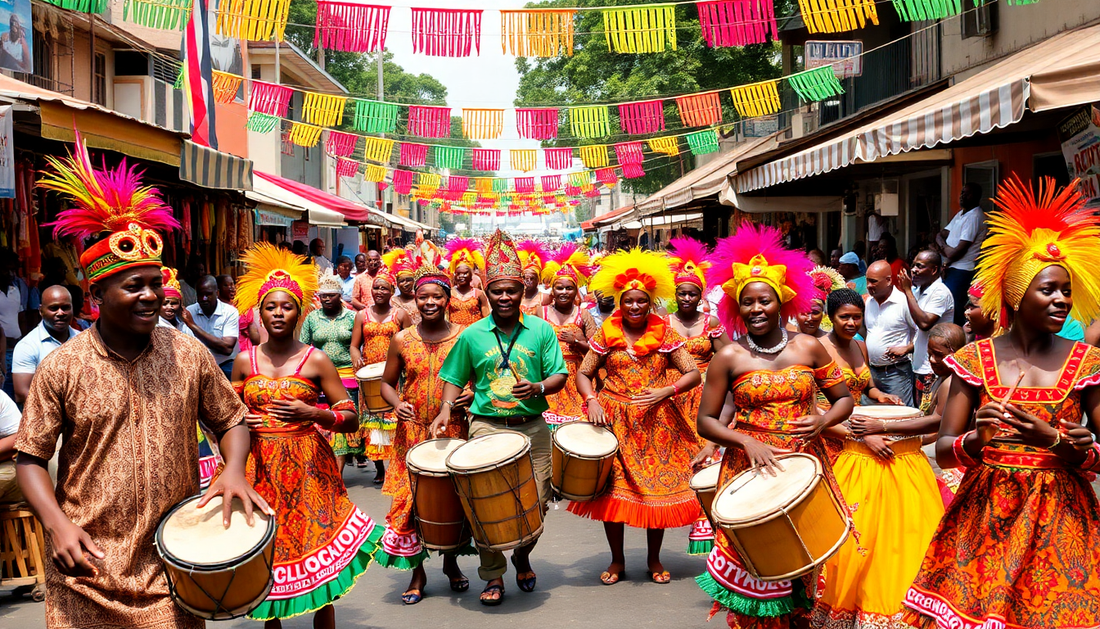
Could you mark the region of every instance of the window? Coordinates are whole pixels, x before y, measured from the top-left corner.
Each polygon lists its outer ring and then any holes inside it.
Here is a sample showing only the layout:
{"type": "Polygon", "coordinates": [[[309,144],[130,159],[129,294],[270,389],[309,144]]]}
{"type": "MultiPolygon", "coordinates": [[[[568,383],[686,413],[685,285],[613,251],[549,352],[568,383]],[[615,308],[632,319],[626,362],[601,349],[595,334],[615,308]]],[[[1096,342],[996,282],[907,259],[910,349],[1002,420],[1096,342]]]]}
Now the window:
{"type": "Polygon", "coordinates": [[[998,23],[997,2],[987,1],[985,3],[964,12],[962,16],[962,38],[986,37],[996,32],[998,23]]]}
{"type": "Polygon", "coordinates": [[[963,168],[962,184],[975,183],[981,187],[982,195],[981,207],[984,212],[990,212],[993,208],[990,199],[996,195],[999,180],[999,162],[993,160],[985,162],[966,164],[963,168]]]}
{"type": "Polygon", "coordinates": [[[295,146],[290,137],[292,126],[291,124],[284,122],[282,130],[281,143],[282,146],[281,151],[283,155],[293,156],[295,152],[294,150],[295,146]]]}
{"type": "Polygon", "coordinates": [[[253,64],[251,67],[251,78],[254,80],[261,80],[261,66],[258,64],[253,64]]]}
{"type": "Polygon", "coordinates": [[[106,55],[102,53],[95,53],[93,63],[94,65],[92,101],[102,106],[107,106],[107,98],[106,55]]]}

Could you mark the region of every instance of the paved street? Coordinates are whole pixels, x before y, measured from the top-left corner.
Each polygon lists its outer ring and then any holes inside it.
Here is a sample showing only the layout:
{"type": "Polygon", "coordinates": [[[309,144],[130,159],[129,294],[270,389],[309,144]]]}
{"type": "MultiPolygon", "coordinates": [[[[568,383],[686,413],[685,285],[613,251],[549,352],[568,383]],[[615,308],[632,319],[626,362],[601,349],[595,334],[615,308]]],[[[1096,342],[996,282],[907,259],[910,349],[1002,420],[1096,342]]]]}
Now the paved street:
{"type": "MultiPolygon", "coordinates": [[[[601,585],[597,578],[610,562],[600,523],[567,514],[564,502],[550,511],[546,529],[532,560],[539,577],[538,589],[528,595],[517,590],[511,565],[506,576],[506,602],[499,608],[485,608],[477,602],[483,583],[476,578],[477,557],[461,557],[460,564],[471,581],[471,590],[462,594],[451,593],[441,572],[442,561],[435,556],[428,562],[429,586],[423,602],[409,608],[402,604],[399,597],[408,581],[408,573],[371,566],[348,596],[335,604],[339,626],[389,629],[471,627],[482,629],[562,626],[601,629],[620,626],[664,628],[703,626],[710,607],[707,596],[696,586],[692,578],[703,570],[704,558],[686,556],[687,528],[667,532],[663,561],[674,578],[668,586],[649,583],[645,563],[644,532],[628,528],[627,539],[628,564],[626,580],[610,587],[601,585]]],[[[0,591],[0,626],[11,629],[39,629],[45,626],[43,606],[26,598],[15,601],[8,588],[0,591]]],[[[382,522],[390,501],[370,481],[374,474],[348,468],[344,475],[352,497],[370,516],[382,522]]],[[[253,621],[240,620],[213,624],[209,627],[254,629],[261,626],[253,621]]],[[[283,627],[301,629],[312,627],[309,615],[286,621],[283,627]]]]}

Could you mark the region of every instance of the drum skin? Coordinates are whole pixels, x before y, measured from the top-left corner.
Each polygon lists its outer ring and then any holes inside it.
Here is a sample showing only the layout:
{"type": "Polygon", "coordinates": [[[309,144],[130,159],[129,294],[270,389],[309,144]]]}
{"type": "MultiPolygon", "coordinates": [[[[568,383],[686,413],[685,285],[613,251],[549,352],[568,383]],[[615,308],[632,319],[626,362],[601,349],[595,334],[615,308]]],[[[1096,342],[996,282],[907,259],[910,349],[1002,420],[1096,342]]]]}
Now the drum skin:
{"type": "MultiPolygon", "coordinates": [[[[551,484],[557,494],[566,499],[580,502],[592,500],[603,492],[608,486],[613,469],[617,448],[609,453],[598,456],[587,456],[570,451],[568,446],[563,444],[562,431],[570,432],[570,426],[588,428],[581,424],[566,424],[553,433],[552,466],[551,484]]],[[[613,434],[609,431],[602,429],[613,438],[613,434]]]]}
{"type": "Polygon", "coordinates": [[[690,483],[691,488],[695,491],[697,498],[707,519],[713,528],[715,527],[714,520],[711,513],[714,500],[717,493],[717,481],[721,463],[715,463],[694,474],[690,483]],[[704,483],[699,483],[704,476],[708,477],[708,482],[704,483]],[[709,479],[713,475],[713,482],[709,479]]]}
{"type": "Polygon", "coordinates": [[[382,371],[377,366],[384,367],[385,363],[376,363],[365,366],[356,372],[356,378],[360,381],[361,401],[368,411],[374,413],[380,413],[393,410],[393,406],[387,403],[382,397],[381,391],[382,383],[382,371]]]}
{"type": "Polygon", "coordinates": [[[406,457],[406,464],[409,472],[415,523],[422,545],[427,549],[441,551],[453,550],[466,546],[471,538],[471,532],[459,497],[449,473],[423,469],[414,462],[416,448],[432,448],[437,442],[456,441],[448,439],[434,439],[425,441],[411,449],[406,457]]]}

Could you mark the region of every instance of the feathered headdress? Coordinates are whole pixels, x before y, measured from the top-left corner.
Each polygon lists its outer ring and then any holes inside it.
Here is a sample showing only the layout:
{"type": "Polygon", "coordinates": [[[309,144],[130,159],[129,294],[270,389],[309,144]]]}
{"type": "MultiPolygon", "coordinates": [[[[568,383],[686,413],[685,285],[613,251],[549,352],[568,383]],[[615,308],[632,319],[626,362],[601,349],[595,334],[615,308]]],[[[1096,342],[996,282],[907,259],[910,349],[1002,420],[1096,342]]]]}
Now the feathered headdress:
{"type": "Polygon", "coordinates": [[[172,268],[162,266],[161,269],[163,290],[165,298],[173,297],[182,300],[181,286],[177,278],[177,271],[172,268]]]}
{"type": "MultiPolygon", "coordinates": [[[[814,298],[817,301],[825,302],[829,294],[834,290],[846,287],[846,282],[842,275],[834,269],[826,266],[819,265],[814,267],[810,274],[810,278],[814,286],[819,292],[814,298]]],[[[822,330],[831,331],[833,328],[833,324],[827,314],[823,312],[820,326],[822,330]]],[[[824,304],[821,309],[824,310],[824,304]]]]}
{"type": "Polygon", "coordinates": [[[527,239],[520,242],[516,245],[516,249],[523,271],[533,269],[541,277],[546,263],[551,257],[549,253],[542,243],[536,240],[531,239],[527,239]]]}
{"type": "Polygon", "coordinates": [[[675,286],[672,273],[664,255],[635,248],[630,250],[613,253],[601,259],[600,268],[592,278],[588,287],[594,292],[613,296],[618,305],[622,294],[629,290],[640,290],[647,293],[652,301],[664,301],[672,299],[675,294],[675,286]]]}
{"type": "Polygon", "coordinates": [[[412,275],[415,269],[408,253],[404,248],[395,248],[390,251],[385,253],[381,256],[383,263],[388,270],[397,278],[403,275],[412,275]]]}
{"type": "Polygon", "coordinates": [[[1037,196],[1030,185],[1025,186],[1014,173],[999,189],[993,202],[1001,209],[991,213],[987,220],[988,236],[983,243],[975,278],[985,289],[981,302],[983,312],[990,318],[995,318],[1004,306],[1017,310],[1028,286],[1038,273],[1049,266],[1056,265],[1066,269],[1073,283],[1073,316],[1086,325],[1100,315],[1100,281],[1096,272],[1100,267],[1100,226],[1091,213],[1084,209],[1085,199],[1078,189],[1076,180],[1059,191],[1052,178],[1042,178],[1037,196]]]}
{"type": "Polygon", "coordinates": [[[674,281],[677,286],[683,283],[692,283],[705,291],[705,272],[711,265],[706,259],[708,252],[705,244],[688,237],[671,238],[666,253],[670,256],[669,263],[675,277],[674,281]]]}
{"type": "Polygon", "coordinates": [[[741,224],[733,235],[720,240],[711,256],[712,266],[706,273],[707,284],[721,286],[725,294],[719,303],[718,312],[719,319],[727,329],[742,334],[746,328],[739,314],[738,302],[743,288],[752,282],[763,282],[774,290],[782,303],[781,320],[788,320],[798,313],[808,311],[817,292],[809,275],[813,265],[805,253],[783,248],[781,231],[772,227],[755,225],[746,222],[741,224]]]}
{"type": "Polygon", "coordinates": [[[267,242],[259,242],[245,252],[241,257],[241,262],[247,267],[245,273],[238,278],[235,304],[239,312],[245,314],[261,303],[268,294],[275,291],[284,291],[291,295],[304,312],[312,305],[313,297],[318,287],[318,277],[315,266],[304,257],[276,247],[267,242]]]}
{"type": "Polygon", "coordinates": [[[552,285],[554,281],[560,278],[571,279],[577,287],[585,285],[592,272],[587,251],[573,242],[567,242],[560,247],[546,263],[541,278],[542,282],[547,285],[552,285]]]}
{"type": "Polygon", "coordinates": [[[88,279],[93,282],[127,269],[143,266],[160,266],[163,242],[158,232],[178,229],[180,225],[155,188],[141,185],[141,173],[133,166],[128,167],[125,158],[115,170],[93,168],[86,145],[77,131],[75,149],[67,159],[45,158],[54,171],[39,179],[38,186],[69,196],[76,206],[60,212],[56,221],[44,225],[53,227],[55,237],[74,237],[82,239],[107,232],[111,235],[89,247],[79,258],[88,279]]]}
{"type": "Polygon", "coordinates": [[[464,263],[470,266],[472,270],[476,271],[485,268],[485,260],[481,251],[480,243],[476,240],[468,238],[456,238],[447,242],[446,247],[449,260],[449,271],[453,275],[457,266],[464,263]]]}

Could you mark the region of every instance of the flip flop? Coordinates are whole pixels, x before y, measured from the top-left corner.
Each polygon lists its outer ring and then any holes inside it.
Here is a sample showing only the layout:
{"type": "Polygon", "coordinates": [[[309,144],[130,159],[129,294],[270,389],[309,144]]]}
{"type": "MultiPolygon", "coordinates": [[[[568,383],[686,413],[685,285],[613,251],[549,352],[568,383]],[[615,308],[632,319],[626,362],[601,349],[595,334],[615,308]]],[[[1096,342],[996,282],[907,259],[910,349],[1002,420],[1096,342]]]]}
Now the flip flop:
{"type": "Polygon", "coordinates": [[[469,588],[469,579],[464,576],[461,577],[453,578],[448,577],[451,590],[455,592],[466,592],[469,588]]]}
{"type": "Polygon", "coordinates": [[[401,595],[401,599],[405,605],[414,605],[418,603],[422,600],[422,592],[418,589],[410,589],[401,595]]]}
{"type": "Polygon", "coordinates": [[[613,585],[619,582],[626,575],[622,572],[616,573],[612,573],[608,571],[604,571],[600,576],[600,581],[605,585],[613,585]]]}
{"type": "Polygon", "coordinates": [[[534,571],[519,572],[518,565],[517,567],[513,556],[511,562],[513,566],[517,571],[516,579],[516,583],[520,590],[527,593],[534,591],[537,581],[537,577],[534,571]]]}
{"type": "Polygon", "coordinates": [[[671,574],[667,571],[660,572],[651,572],[651,578],[652,582],[659,584],[666,584],[670,583],[671,579],[671,574]]]}
{"type": "Polygon", "coordinates": [[[487,606],[497,606],[501,604],[503,600],[503,596],[505,592],[504,587],[500,585],[489,585],[483,591],[480,600],[481,604],[487,606]],[[493,593],[494,592],[498,592],[498,598],[494,599],[486,599],[484,595],[493,593]]]}

